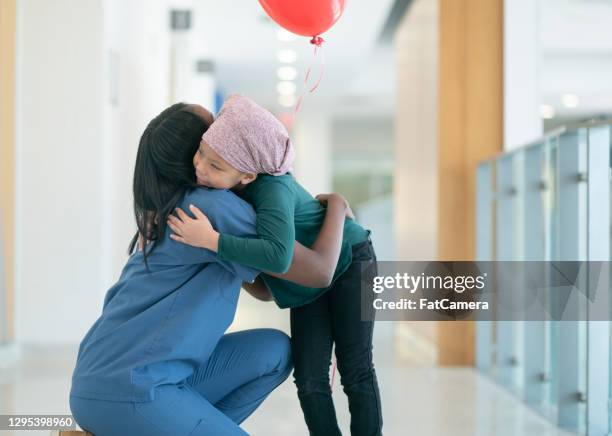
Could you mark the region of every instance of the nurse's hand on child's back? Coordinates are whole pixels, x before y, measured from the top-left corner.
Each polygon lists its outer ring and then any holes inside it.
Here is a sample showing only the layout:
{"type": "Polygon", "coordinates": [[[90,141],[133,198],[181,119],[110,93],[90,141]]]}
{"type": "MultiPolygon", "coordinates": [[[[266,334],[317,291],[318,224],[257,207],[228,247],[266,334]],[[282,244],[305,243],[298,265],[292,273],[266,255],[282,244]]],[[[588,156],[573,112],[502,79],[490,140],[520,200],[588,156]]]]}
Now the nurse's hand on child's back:
{"type": "Polygon", "coordinates": [[[173,240],[193,246],[204,248],[217,252],[218,248],[219,233],[215,231],[210,221],[204,213],[194,205],[189,205],[190,211],[194,214],[195,218],[190,218],[182,209],[178,208],[176,210],[178,217],[171,215],[168,218],[167,224],[174,234],[169,235],[173,240]]]}
{"type": "Polygon", "coordinates": [[[327,206],[330,201],[335,201],[340,203],[344,205],[346,209],[346,217],[353,220],[355,219],[354,215],[347,200],[340,194],[336,193],[332,193],[330,194],[320,194],[315,197],[323,206],[327,206]]]}

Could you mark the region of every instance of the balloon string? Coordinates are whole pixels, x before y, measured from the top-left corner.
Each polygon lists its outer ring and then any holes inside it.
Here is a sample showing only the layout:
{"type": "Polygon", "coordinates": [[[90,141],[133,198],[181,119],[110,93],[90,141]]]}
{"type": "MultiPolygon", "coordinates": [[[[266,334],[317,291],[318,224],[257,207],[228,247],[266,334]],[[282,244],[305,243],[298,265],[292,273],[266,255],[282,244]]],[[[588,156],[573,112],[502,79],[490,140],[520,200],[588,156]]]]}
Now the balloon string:
{"type": "Polygon", "coordinates": [[[313,56],[311,63],[309,66],[304,79],[303,90],[295,106],[293,115],[294,119],[301,107],[303,101],[307,93],[312,93],[317,90],[324,76],[325,70],[325,60],[324,51],[322,45],[324,42],[323,38],[317,36],[312,38],[310,42],[314,45],[313,56]],[[320,52],[321,64],[321,71],[316,82],[309,89],[309,83],[314,63],[319,56],[320,52]]]}

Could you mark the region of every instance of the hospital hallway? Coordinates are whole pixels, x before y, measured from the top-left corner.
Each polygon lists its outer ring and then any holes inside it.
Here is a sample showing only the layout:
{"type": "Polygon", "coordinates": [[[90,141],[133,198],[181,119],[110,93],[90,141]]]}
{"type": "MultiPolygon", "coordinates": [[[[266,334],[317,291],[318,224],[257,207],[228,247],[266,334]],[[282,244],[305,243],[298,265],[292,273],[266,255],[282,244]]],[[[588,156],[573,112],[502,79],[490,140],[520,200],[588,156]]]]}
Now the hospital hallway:
{"type": "MultiPolygon", "coordinates": [[[[560,430],[530,409],[520,400],[472,367],[441,367],[424,365],[418,355],[394,356],[394,330],[392,322],[381,321],[376,323],[375,338],[375,361],[383,405],[384,434],[388,436],[559,436],[571,434],[560,430]]],[[[26,410],[32,414],[70,414],[67,401],[70,384],[70,377],[76,357],[76,349],[69,348],[59,351],[56,346],[51,349],[39,349],[24,350],[24,359],[16,368],[0,371],[0,401],[4,413],[11,414],[26,410]]],[[[242,426],[253,436],[299,436],[308,435],[291,375],[284,384],[277,388],[242,426]]],[[[289,332],[288,311],[281,311],[272,303],[259,302],[243,291],[231,331],[259,327],[273,327],[289,332]]],[[[336,375],[333,392],[340,427],[345,435],[349,435],[349,418],[347,402],[336,375]]],[[[15,436],[49,434],[44,431],[19,431],[15,436]]]]}
{"type": "MultiPolygon", "coordinates": [[[[612,176],[612,0],[0,0],[0,435],[49,435],[49,431],[7,431],[13,416],[80,415],[68,405],[73,372],[77,391],[94,399],[131,400],[150,388],[146,372],[186,370],[170,380],[181,380],[191,369],[185,362],[203,363],[228,325],[234,305],[211,306],[215,292],[237,292],[223,282],[246,268],[282,272],[289,262],[308,285],[318,287],[333,265],[335,277],[356,293],[329,293],[337,338],[352,358],[370,338],[370,330],[356,328],[358,306],[362,320],[374,312],[374,364],[380,388],[384,436],[612,436],[612,273],[612,176]],[[162,224],[149,238],[171,238],[164,218],[193,193],[213,223],[218,257],[173,240],[152,255],[173,260],[156,264],[167,275],[132,274],[144,264],[128,247],[136,234],[148,235],[146,222],[162,224]],[[316,195],[334,193],[343,196],[335,236],[342,234],[343,251],[323,259],[314,238],[324,228],[316,195]],[[247,224],[249,216],[259,239],[272,246],[269,257],[241,242],[240,232],[223,228],[223,221],[247,224]],[[375,274],[358,277],[356,261],[363,261],[368,229],[378,266],[375,274]],[[306,263],[291,251],[293,238],[312,249],[306,263]],[[292,20],[310,21],[311,15],[327,27],[300,31],[292,20]],[[292,189],[259,190],[277,174],[292,189]],[[233,113],[231,101],[256,102],[244,114],[233,113]],[[219,276],[218,260],[241,264],[219,276]],[[225,236],[235,237],[234,256],[226,256],[225,236]],[[264,124],[247,115],[266,114],[264,124]],[[223,136],[213,148],[208,137],[223,136]],[[75,371],[78,348],[84,351],[75,371]],[[273,147],[261,138],[275,137],[273,147]],[[234,190],[222,194],[210,187],[234,190]],[[275,167],[262,166],[270,157],[275,167]]],[[[287,348],[285,338],[273,333],[265,352],[244,360],[222,354],[223,369],[237,370],[214,380],[216,411],[194,396],[188,407],[167,403],[136,424],[146,425],[158,418],[173,427],[191,413],[213,433],[209,412],[231,426],[232,407],[216,402],[230,391],[250,406],[235,386],[276,385],[278,378],[262,378],[262,366],[287,348]]],[[[308,431],[291,374],[241,426],[254,436],[306,436],[308,431]]],[[[290,334],[289,312],[242,292],[230,332],[273,327],[290,334]]],[[[278,281],[275,297],[287,307],[301,307],[316,294],[278,281]]],[[[344,436],[350,433],[348,402],[336,370],[332,387],[339,424],[344,436]]],[[[357,390],[364,385],[357,358],[347,364],[357,390]]],[[[96,402],[100,421],[111,425],[120,421],[96,402]]],[[[320,326],[306,309],[302,333],[320,326]]],[[[305,352],[311,345],[304,339],[294,354],[317,355],[305,352]]],[[[376,411],[372,395],[363,410],[376,411]]],[[[320,242],[340,241],[327,232],[320,242]]],[[[375,266],[368,244],[368,267],[375,266]]]]}

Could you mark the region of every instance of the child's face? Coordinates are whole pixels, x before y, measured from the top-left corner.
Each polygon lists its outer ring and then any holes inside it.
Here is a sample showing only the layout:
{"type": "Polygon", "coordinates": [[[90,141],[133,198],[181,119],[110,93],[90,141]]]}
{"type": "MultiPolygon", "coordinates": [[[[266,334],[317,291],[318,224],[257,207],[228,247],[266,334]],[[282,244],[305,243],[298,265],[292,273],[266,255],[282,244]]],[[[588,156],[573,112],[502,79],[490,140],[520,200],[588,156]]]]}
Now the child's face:
{"type": "Polygon", "coordinates": [[[197,183],[203,186],[219,189],[230,189],[240,185],[245,185],[255,180],[256,175],[243,173],[237,170],[230,165],[204,141],[202,140],[199,148],[194,157],[193,162],[196,173],[197,183]]]}

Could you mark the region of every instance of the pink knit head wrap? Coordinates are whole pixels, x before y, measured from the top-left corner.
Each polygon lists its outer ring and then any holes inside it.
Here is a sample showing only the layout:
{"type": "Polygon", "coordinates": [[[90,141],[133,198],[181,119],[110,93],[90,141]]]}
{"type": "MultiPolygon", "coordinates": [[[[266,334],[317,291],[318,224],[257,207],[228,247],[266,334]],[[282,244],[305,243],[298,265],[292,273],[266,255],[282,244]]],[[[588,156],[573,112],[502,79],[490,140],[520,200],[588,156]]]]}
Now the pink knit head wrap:
{"type": "Polygon", "coordinates": [[[287,131],[283,124],[273,115],[250,99],[239,94],[232,94],[226,100],[218,116],[214,122],[204,134],[202,139],[235,169],[244,173],[257,174],[264,173],[277,176],[289,172],[295,157],[294,150],[287,131]]]}

